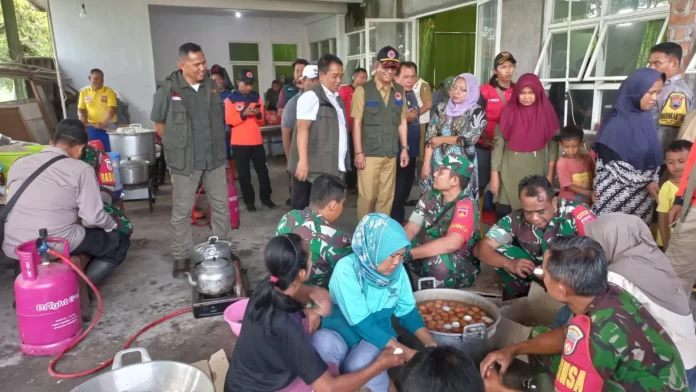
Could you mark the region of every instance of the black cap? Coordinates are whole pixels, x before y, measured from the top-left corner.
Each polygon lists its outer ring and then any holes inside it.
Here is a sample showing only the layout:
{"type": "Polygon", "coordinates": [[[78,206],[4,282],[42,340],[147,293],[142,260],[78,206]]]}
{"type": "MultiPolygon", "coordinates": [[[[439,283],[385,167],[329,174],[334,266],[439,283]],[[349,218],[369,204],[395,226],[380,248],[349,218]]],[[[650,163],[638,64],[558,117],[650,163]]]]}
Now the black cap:
{"type": "Polygon", "coordinates": [[[509,61],[516,65],[517,61],[516,60],[510,52],[502,52],[497,55],[496,56],[494,60],[494,68],[496,68],[504,63],[504,62],[509,61]]]}
{"type": "Polygon", "coordinates": [[[87,144],[88,140],[88,135],[85,129],[84,124],[80,120],[74,119],[63,119],[58,125],[55,132],[54,136],[54,140],[58,140],[64,138],[72,139],[77,142],[81,144],[87,144]]]}
{"type": "Polygon", "coordinates": [[[386,46],[379,50],[377,54],[376,60],[380,62],[383,66],[392,67],[399,67],[400,65],[399,55],[398,51],[394,48],[390,46],[386,46]]]}
{"type": "Polygon", "coordinates": [[[246,84],[252,84],[254,83],[256,79],[256,75],[253,74],[251,70],[247,69],[244,69],[239,72],[238,76],[238,80],[246,84]]]}

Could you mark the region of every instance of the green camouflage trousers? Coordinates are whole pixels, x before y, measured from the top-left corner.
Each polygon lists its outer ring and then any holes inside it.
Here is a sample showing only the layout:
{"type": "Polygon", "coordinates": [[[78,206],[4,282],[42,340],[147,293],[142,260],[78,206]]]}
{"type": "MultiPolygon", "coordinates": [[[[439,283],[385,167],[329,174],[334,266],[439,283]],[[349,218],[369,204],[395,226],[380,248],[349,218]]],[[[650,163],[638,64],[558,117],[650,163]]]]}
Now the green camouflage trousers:
{"type": "MultiPolygon", "coordinates": [[[[530,289],[531,282],[538,282],[542,287],[544,286],[543,281],[538,279],[533,273],[524,278],[517,276],[502,268],[495,268],[495,269],[499,276],[504,287],[506,294],[516,297],[523,297],[527,295],[530,289]]],[[[539,266],[543,263],[537,260],[525,250],[521,247],[510,245],[503,245],[497,248],[497,252],[510,259],[523,259],[532,261],[535,265],[539,266]]]]}
{"type": "MultiPolygon", "coordinates": [[[[421,277],[432,277],[436,279],[435,288],[466,288],[471,286],[480,272],[480,262],[472,256],[466,257],[456,252],[439,255],[424,259],[411,261],[409,264],[410,269],[416,274],[421,277]]],[[[412,248],[420,245],[416,240],[412,240],[412,248]]]]}

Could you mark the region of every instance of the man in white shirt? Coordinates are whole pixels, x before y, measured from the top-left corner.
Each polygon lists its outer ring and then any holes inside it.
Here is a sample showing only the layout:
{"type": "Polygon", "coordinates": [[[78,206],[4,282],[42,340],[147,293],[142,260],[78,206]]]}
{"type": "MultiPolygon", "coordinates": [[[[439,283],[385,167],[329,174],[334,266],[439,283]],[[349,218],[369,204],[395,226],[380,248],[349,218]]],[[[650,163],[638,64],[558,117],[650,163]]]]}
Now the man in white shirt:
{"type": "Polygon", "coordinates": [[[348,143],[347,123],[344,108],[344,104],[338,93],[343,76],[343,64],[339,58],[329,53],[320,58],[318,65],[319,84],[311,89],[307,89],[298,99],[297,103],[296,130],[293,135],[293,144],[297,148],[291,148],[291,155],[288,166],[288,170],[295,173],[292,187],[291,204],[293,209],[303,209],[308,206],[311,187],[311,182],[321,174],[331,174],[343,178],[346,172],[351,170],[348,143]]]}

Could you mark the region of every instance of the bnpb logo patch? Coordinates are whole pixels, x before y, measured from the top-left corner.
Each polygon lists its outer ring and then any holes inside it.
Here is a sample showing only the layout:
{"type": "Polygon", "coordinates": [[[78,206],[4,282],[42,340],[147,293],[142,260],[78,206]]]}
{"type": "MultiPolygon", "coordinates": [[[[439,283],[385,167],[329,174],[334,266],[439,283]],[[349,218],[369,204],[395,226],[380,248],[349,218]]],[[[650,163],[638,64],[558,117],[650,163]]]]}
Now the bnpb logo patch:
{"type": "Polygon", "coordinates": [[[395,99],[397,100],[401,100],[402,98],[402,97],[401,93],[397,92],[395,94],[395,99]]]}

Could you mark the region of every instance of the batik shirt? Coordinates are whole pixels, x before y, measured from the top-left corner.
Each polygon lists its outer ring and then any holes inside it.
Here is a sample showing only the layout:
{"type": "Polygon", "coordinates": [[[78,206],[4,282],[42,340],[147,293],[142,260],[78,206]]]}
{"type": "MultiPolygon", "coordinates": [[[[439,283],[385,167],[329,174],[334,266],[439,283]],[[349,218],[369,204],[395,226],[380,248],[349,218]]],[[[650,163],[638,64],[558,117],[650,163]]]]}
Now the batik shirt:
{"type": "Polygon", "coordinates": [[[521,209],[514,211],[501,219],[487,232],[486,236],[501,245],[511,245],[515,239],[524,250],[528,253],[540,264],[543,260],[543,255],[547,248],[549,241],[558,236],[584,235],[584,227],[586,223],[593,221],[596,217],[585,204],[559,199],[556,213],[545,229],[537,228],[527,222],[524,217],[524,213],[521,209]]]}
{"type": "Polygon", "coordinates": [[[459,256],[466,258],[471,256],[473,248],[480,238],[478,227],[478,207],[471,199],[464,197],[448,203],[443,199],[441,191],[431,190],[422,196],[408,221],[426,229],[426,242],[445,237],[449,232],[454,232],[462,236],[465,240],[464,247],[454,252],[459,256]]]}
{"type": "Polygon", "coordinates": [[[608,291],[603,295],[596,297],[589,307],[587,314],[591,319],[590,342],[590,353],[592,364],[604,381],[604,391],[688,391],[685,376],[685,369],[679,353],[669,335],[636,298],[621,288],[610,284],[608,291]]]}
{"type": "Polygon", "coordinates": [[[303,210],[293,210],[283,216],[278,225],[275,235],[281,235],[289,233],[294,233],[299,235],[304,239],[308,241],[313,263],[311,274],[306,284],[327,288],[331,274],[337,262],[342,258],[352,252],[350,237],[345,234],[341,229],[336,229],[320,214],[308,207],[303,210]]]}

